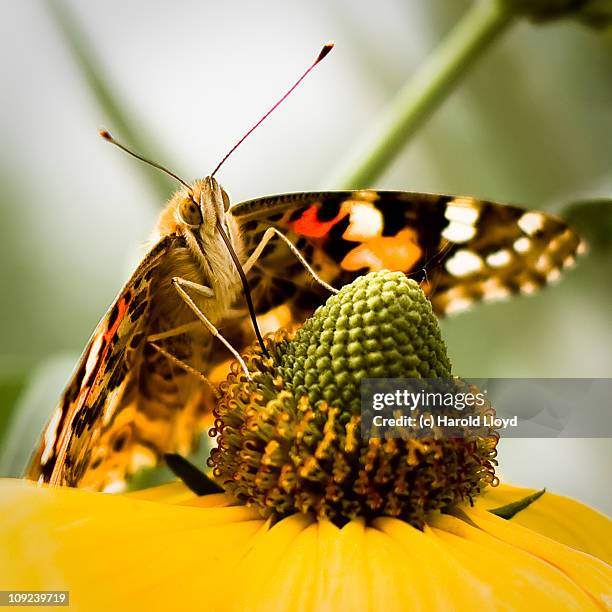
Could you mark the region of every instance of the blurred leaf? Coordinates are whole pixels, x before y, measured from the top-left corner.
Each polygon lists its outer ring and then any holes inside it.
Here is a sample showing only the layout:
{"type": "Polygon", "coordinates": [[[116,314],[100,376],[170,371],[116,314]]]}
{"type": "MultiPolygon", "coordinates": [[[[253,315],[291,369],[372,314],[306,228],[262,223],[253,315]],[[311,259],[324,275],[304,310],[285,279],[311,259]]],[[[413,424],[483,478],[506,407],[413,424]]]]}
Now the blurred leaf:
{"type": "MultiPolygon", "coordinates": [[[[134,491],[160,485],[169,482],[177,480],[173,472],[164,464],[151,468],[144,468],[134,474],[130,479],[128,483],[128,491],[134,491]]],[[[206,461],[209,455],[211,447],[211,442],[209,436],[204,432],[200,437],[197,447],[188,455],[187,459],[196,466],[206,472],[206,461]]]]}
{"type": "Polygon", "coordinates": [[[389,103],[386,109],[377,116],[370,127],[350,149],[349,156],[328,179],[327,183],[338,189],[350,189],[371,187],[397,156],[422,125],[455,88],[478,58],[485,54],[492,44],[513,23],[514,11],[507,3],[478,1],[471,6],[413,76],[409,78],[389,103]]]}
{"type": "Polygon", "coordinates": [[[27,382],[29,376],[29,372],[25,371],[11,374],[3,374],[0,380],[0,441],[4,440],[4,436],[16,403],[27,382]]]}
{"type": "Polygon", "coordinates": [[[608,251],[612,248],[612,200],[601,199],[573,203],[562,210],[562,217],[585,238],[588,243],[591,250],[599,252],[608,251]]]}
{"type": "Polygon", "coordinates": [[[127,491],[135,491],[149,488],[165,484],[176,480],[176,477],[166,465],[162,465],[151,468],[143,468],[136,472],[129,480],[127,484],[127,491]]]}
{"type": "Polygon", "coordinates": [[[24,379],[21,392],[11,412],[0,453],[0,475],[17,477],[22,475],[31,454],[57,402],[76,361],[75,355],[59,355],[46,360],[24,379]]]}
{"type": "MultiPolygon", "coordinates": [[[[129,113],[105,75],[102,66],[74,18],[61,0],[47,0],[50,12],[79,67],[83,76],[99,106],[110,123],[108,127],[111,133],[117,132],[119,139],[139,153],[155,160],[168,159],[160,153],[160,148],[153,143],[152,139],[133,116],[129,113]]],[[[144,164],[138,164],[147,181],[164,202],[176,186],[175,182],[164,174],[144,164]]]]}

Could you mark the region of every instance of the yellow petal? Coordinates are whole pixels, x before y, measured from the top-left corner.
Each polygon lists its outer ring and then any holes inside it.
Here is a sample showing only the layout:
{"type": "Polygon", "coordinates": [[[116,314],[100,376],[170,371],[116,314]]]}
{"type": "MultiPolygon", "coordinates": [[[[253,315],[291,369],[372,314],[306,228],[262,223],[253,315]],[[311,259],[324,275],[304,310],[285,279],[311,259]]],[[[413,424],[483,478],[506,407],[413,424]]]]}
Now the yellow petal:
{"type": "Polygon", "coordinates": [[[237,602],[235,610],[253,609],[286,611],[294,609],[299,600],[299,607],[303,610],[317,610],[318,606],[314,605],[312,587],[315,577],[315,568],[317,561],[317,536],[318,526],[316,522],[310,524],[302,530],[284,552],[276,566],[261,584],[263,588],[259,593],[245,593],[245,597],[237,602]],[[257,607],[252,604],[258,602],[257,607]]]}
{"type": "Polygon", "coordinates": [[[238,505],[227,495],[197,497],[176,483],[136,494],[115,496],[63,488],[39,487],[26,481],[5,480],[0,483],[0,589],[69,589],[73,608],[88,610],[171,610],[175,609],[240,610],[407,610],[416,611],[508,608],[518,610],[547,609],[587,610],[610,604],[611,570],[603,562],[539,535],[512,521],[504,521],[479,508],[465,510],[469,522],[448,516],[435,516],[423,532],[395,518],[378,518],[368,527],[363,520],[353,520],[340,529],[327,521],[316,522],[310,515],[296,514],[275,523],[258,518],[257,511],[238,505]]]}
{"type": "MultiPolygon", "coordinates": [[[[518,513],[511,521],[537,532],[566,545],[598,557],[612,565],[612,521],[602,514],[577,501],[547,491],[545,494],[527,508],[518,513]]],[[[534,489],[522,488],[501,484],[497,487],[487,489],[485,494],[478,498],[475,504],[476,508],[491,509],[519,500],[534,492],[534,489]]]]}
{"type": "Polygon", "coordinates": [[[419,603],[420,586],[415,583],[412,576],[406,576],[406,567],[410,567],[398,553],[398,548],[392,538],[380,530],[373,528],[367,528],[365,534],[366,554],[370,587],[369,599],[371,608],[389,611],[405,611],[426,610],[419,603]]]}
{"type": "Polygon", "coordinates": [[[194,493],[181,482],[179,481],[135,491],[124,494],[124,496],[132,498],[176,505],[184,505],[200,507],[225,507],[237,504],[236,500],[229,495],[224,493],[214,494],[199,496],[194,493]]]}
{"type": "Polygon", "coordinates": [[[600,559],[577,550],[573,549],[517,524],[502,519],[486,511],[478,509],[467,509],[466,514],[478,527],[497,538],[546,561],[551,565],[559,569],[583,588],[593,599],[606,607],[612,607],[612,568],[600,559]]]}
{"type": "Polygon", "coordinates": [[[178,481],[153,487],[142,489],[124,494],[124,496],[132,498],[158,502],[161,503],[178,504],[198,497],[181,482],[178,481]]]}
{"type": "Polygon", "coordinates": [[[446,549],[443,545],[423,532],[397,519],[389,518],[378,518],[372,524],[393,539],[397,547],[397,553],[404,557],[405,578],[418,590],[417,609],[428,610],[459,610],[490,609],[494,603],[489,594],[487,584],[477,579],[460,564],[446,549]]]}
{"type": "Polygon", "coordinates": [[[314,521],[309,515],[296,514],[282,520],[272,528],[261,531],[244,554],[236,556],[239,562],[227,567],[226,587],[234,610],[282,609],[280,601],[274,601],[279,595],[279,583],[273,579],[276,573],[286,561],[282,561],[283,556],[297,552],[298,559],[304,552],[304,545],[294,548],[299,535],[314,521]],[[240,586],[238,588],[232,587],[232,583],[240,586]]]}
{"type": "Polygon", "coordinates": [[[209,601],[212,609],[222,609],[220,594],[214,586],[220,581],[219,570],[229,555],[233,557],[246,547],[263,523],[252,510],[242,507],[201,509],[155,503],[124,496],[115,496],[64,488],[39,487],[27,481],[1,480],[0,489],[0,589],[34,590],[69,589],[71,606],[82,610],[191,609],[194,602],[209,601]]]}
{"type": "MultiPolygon", "coordinates": [[[[544,560],[529,554],[520,548],[508,543],[503,542],[457,518],[443,515],[435,518],[429,533],[443,542],[447,550],[469,571],[491,590],[492,601],[502,601],[509,609],[531,609],[594,610],[598,609],[595,603],[583,589],[570,577],[544,560]]],[[[574,551],[569,551],[573,554],[581,554],[574,551]]]]}
{"type": "Polygon", "coordinates": [[[319,537],[319,559],[317,571],[317,580],[315,588],[316,600],[324,609],[335,610],[358,610],[366,608],[369,600],[369,582],[368,569],[365,556],[365,524],[363,520],[358,519],[350,522],[340,529],[325,521],[320,524],[319,537]]]}

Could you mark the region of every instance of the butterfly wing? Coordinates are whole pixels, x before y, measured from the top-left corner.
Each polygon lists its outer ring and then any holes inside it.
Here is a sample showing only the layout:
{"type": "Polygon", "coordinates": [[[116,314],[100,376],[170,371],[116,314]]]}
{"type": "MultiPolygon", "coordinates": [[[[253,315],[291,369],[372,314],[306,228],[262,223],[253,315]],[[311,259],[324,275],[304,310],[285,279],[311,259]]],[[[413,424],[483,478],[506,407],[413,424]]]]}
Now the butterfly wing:
{"type": "MultiPolygon", "coordinates": [[[[562,269],[571,264],[582,247],[580,239],[563,221],[549,214],[470,198],[417,193],[364,190],[352,192],[297,193],[258,199],[239,204],[231,210],[247,239],[247,251],[251,252],[261,240],[267,226],[277,227],[296,245],[321,278],[334,286],[339,287],[372,270],[388,269],[402,271],[421,282],[439,316],[463,309],[480,300],[498,299],[517,292],[529,293],[558,278],[562,269]]],[[[263,312],[282,304],[291,296],[294,309],[304,315],[320,304],[325,292],[315,285],[297,262],[290,264],[286,246],[274,241],[265,250],[249,281],[257,298],[258,310],[263,312]]]]}
{"type": "MultiPolygon", "coordinates": [[[[182,246],[179,236],[165,236],[152,248],[124,287],[94,332],[51,419],[27,470],[27,477],[40,481],[95,489],[116,489],[121,487],[127,474],[133,472],[141,465],[155,463],[162,453],[189,448],[193,440],[194,423],[199,406],[201,385],[182,372],[184,380],[168,360],[153,350],[146,340],[153,330],[152,321],[161,283],[165,283],[167,261],[182,246]]],[[[181,354],[180,336],[170,348],[181,354]]],[[[208,339],[203,336],[200,340],[202,351],[208,348],[208,339]]]]}

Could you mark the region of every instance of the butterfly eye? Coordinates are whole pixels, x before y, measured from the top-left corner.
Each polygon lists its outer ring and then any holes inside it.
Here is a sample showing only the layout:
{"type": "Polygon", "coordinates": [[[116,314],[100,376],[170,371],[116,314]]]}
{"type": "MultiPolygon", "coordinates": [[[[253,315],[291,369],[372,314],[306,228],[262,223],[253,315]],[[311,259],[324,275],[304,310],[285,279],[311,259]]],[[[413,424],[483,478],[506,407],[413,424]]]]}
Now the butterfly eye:
{"type": "Polygon", "coordinates": [[[225,213],[229,210],[230,206],[230,199],[228,195],[223,188],[221,191],[222,192],[222,196],[224,208],[225,213]]]}
{"type": "Polygon", "coordinates": [[[181,219],[186,225],[194,227],[200,226],[203,221],[202,215],[199,207],[193,199],[189,198],[182,201],[179,208],[179,215],[181,219]]]}

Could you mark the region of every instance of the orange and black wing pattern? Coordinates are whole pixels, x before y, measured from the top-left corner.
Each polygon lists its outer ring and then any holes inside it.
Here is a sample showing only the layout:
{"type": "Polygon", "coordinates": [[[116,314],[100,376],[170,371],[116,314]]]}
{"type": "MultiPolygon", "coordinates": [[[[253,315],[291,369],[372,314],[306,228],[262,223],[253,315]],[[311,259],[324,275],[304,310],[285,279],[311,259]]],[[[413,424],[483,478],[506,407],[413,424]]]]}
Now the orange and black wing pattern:
{"type": "Polygon", "coordinates": [[[102,489],[124,478],[126,471],[130,471],[129,462],[137,462],[135,439],[143,386],[140,379],[151,310],[160,266],[174,245],[174,237],[164,237],[152,248],[122,290],[92,335],[54,412],[26,472],[29,478],[48,483],[102,489]],[[97,469],[104,464],[103,472],[97,469]]]}
{"type": "MultiPolygon", "coordinates": [[[[437,314],[441,316],[462,310],[481,300],[497,300],[516,293],[531,293],[559,277],[563,268],[570,266],[584,247],[578,235],[562,220],[545,212],[533,211],[474,198],[405,192],[363,190],[350,192],[297,193],[258,199],[240,204],[232,210],[246,238],[249,252],[257,246],[267,226],[274,226],[290,238],[321,278],[334,286],[339,287],[370,271],[385,269],[402,271],[422,284],[437,314]]],[[[261,313],[290,301],[302,317],[322,302],[325,292],[314,284],[297,262],[291,262],[286,246],[273,241],[265,250],[250,280],[261,313]]]]}

